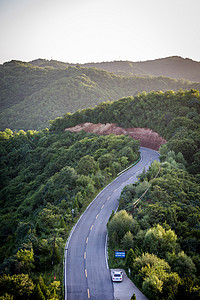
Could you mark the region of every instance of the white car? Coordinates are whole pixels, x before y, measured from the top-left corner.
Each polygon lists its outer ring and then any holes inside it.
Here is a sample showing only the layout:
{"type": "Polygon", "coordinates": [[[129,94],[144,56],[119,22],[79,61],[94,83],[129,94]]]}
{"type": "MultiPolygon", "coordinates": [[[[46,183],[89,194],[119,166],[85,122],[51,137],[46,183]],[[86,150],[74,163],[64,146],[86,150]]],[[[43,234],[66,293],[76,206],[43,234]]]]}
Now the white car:
{"type": "Polygon", "coordinates": [[[115,282],[121,282],[123,279],[123,272],[121,271],[116,271],[112,272],[112,281],[115,282]]]}

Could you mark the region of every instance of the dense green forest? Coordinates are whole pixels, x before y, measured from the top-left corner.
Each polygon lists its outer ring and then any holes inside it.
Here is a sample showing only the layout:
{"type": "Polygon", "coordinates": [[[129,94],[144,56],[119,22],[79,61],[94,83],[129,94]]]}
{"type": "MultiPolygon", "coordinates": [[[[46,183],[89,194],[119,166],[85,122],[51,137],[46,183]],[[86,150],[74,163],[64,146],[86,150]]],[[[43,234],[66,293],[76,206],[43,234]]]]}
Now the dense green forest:
{"type": "Polygon", "coordinates": [[[147,127],[157,132],[163,137],[168,140],[169,149],[175,151],[175,153],[181,152],[188,163],[191,163],[187,166],[191,173],[197,173],[200,168],[200,154],[199,150],[200,132],[200,99],[198,90],[184,91],[180,90],[179,92],[170,91],[164,92],[152,92],[148,93],[144,92],[134,97],[123,98],[123,99],[117,101],[106,103],[102,103],[96,107],[77,111],[73,114],[68,113],[62,118],[58,118],[51,122],[51,131],[62,131],[68,127],[74,126],[77,124],[86,122],[101,123],[115,123],[119,126],[128,128],[129,127],[147,127]]]}
{"type": "Polygon", "coordinates": [[[118,211],[110,220],[108,227],[110,251],[110,264],[112,268],[121,267],[130,272],[130,277],[133,281],[143,292],[147,296],[149,300],[164,299],[179,299],[183,300],[190,299],[200,299],[200,185],[200,181],[199,177],[196,178],[185,170],[186,163],[180,153],[176,154],[172,151],[166,152],[167,147],[162,147],[160,151],[164,155],[161,155],[161,163],[154,162],[146,173],[139,174],[139,181],[134,184],[126,186],[123,190],[120,199],[118,211]],[[113,259],[113,255],[114,249],[123,249],[127,251],[127,256],[125,261],[113,259]],[[146,190],[147,191],[140,201],[136,202],[146,190]],[[159,176],[155,177],[160,168],[159,176]]]}
{"type": "Polygon", "coordinates": [[[122,267],[130,271],[130,277],[146,295],[150,299],[199,299],[200,295],[200,235],[200,174],[200,116],[200,100],[199,91],[195,90],[185,91],[180,90],[179,92],[168,91],[164,93],[160,92],[142,93],[133,98],[126,98],[110,103],[104,103],[94,108],[79,111],[74,114],[66,114],[64,118],[59,118],[53,121],[50,130],[59,132],[66,128],[82,122],[111,122],[123,127],[147,127],[154,130],[167,139],[167,143],[160,148],[160,159],[161,163],[155,162],[147,173],[143,172],[139,177],[139,181],[135,184],[125,187],[121,195],[119,206],[119,212],[112,216],[108,224],[110,255],[110,268],[122,267]],[[122,249],[129,250],[126,261],[113,260],[113,249],[122,249]],[[136,207],[132,204],[147,190],[145,195],[136,207]]]}
{"type": "Polygon", "coordinates": [[[15,299],[57,299],[62,296],[62,251],[71,228],[80,214],[94,197],[96,193],[129,164],[137,160],[139,143],[126,136],[99,136],[82,132],[78,133],[64,132],[65,128],[85,122],[102,123],[111,122],[123,127],[148,127],[157,132],[168,141],[160,150],[160,163],[154,162],[149,170],[141,174],[137,183],[124,188],[119,201],[119,212],[111,216],[108,226],[110,253],[115,247],[128,250],[126,261],[117,261],[110,259],[110,266],[121,266],[130,271],[130,277],[139,286],[149,299],[198,299],[200,291],[200,239],[199,235],[200,217],[200,174],[200,100],[199,91],[193,89],[189,91],[174,91],[143,93],[116,101],[103,103],[93,108],[87,108],[51,121],[50,129],[13,132],[8,128],[0,134],[1,180],[0,199],[1,203],[0,218],[0,230],[1,234],[0,251],[1,263],[0,296],[7,294],[13,295],[15,299]],[[148,189],[145,195],[136,205],[132,204],[148,189]],[[72,208],[76,214],[72,216],[72,208]]]}
{"type": "Polygon", "coordinates": [[[49,130],[25,132],[21,130],[17,134],[8,129],[0,134],[1,177],[0,208],[0,275],[4,274],[0,279],[0,296],[6,293],[17,299],[43,299],[38,295],[43,294],[44,299],[62,299],[63,261],[64,248],[69,232],[77,219],[97,193],[119,172],[138,159],[138,151],[139,143],[126,136],[99,136],[83,133],[76,134],[68,132],[62,133],[50,133],[49,130]],[[23,285],[27,286],[23,290],[23,285]]]}
{"type": "Polygon", "coordinates": [[[75,112],[80,109],[94,106],[104,101],[112,101],[120,99],[121,97],[136,96],[139,92],[157,90],[165,91],[170,90],[178,91],[181,87],[183,90],[200,89],[200,83],[192,83],[188,81],[171,79],[166,77],[149,77],[121,76],[98,69],[75,66],[60,67],[61,63],[52,61],[48,63],[46,67],[36,66],[32,64],[19,61],[11,61],[0,66],[0,104],[1,108],[0,119],[0,130],[4,130],[9,127],[12,131],[25,130],[40,130],[50,126],[48,121],[62,116],[67,112],[75,112]]]}

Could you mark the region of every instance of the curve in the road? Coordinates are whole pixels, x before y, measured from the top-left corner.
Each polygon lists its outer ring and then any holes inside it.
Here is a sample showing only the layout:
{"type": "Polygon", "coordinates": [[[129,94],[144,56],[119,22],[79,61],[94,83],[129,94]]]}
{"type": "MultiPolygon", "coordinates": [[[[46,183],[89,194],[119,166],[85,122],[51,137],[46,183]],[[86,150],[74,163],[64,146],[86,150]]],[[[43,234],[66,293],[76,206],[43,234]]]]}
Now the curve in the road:
{"type": "Polygon", "coordinates": [[[65,280],[65,300],[84,300],[89,299],[102,300],[114,300],[113,286],[108,268],[105,248],[106,242],[107,230],[106,225],[113,210],[117,209],[121,192],[125,185],[136,182],[137,181],[137,177],[145,167],[146,171],[154,160],[159,160],[159,156],[158,152],[151,149],[140,147],[141,159],[138,164],[119,176],[115,180],[102,190],[88,207],[74,227],[66,244],[65,255],[65,262],[64,266],[65,270],[64,274],[65,280]]]}

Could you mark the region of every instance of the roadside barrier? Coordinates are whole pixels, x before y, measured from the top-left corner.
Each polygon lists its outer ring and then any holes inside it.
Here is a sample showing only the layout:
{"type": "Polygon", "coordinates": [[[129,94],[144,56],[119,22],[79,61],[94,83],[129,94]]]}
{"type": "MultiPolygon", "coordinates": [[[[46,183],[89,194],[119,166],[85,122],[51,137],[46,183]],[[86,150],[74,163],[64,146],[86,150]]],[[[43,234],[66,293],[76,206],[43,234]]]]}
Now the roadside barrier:
{"type": "Polygon", "coordinates": [[[125,169],[118,173],[117,176],[121,175],[123,173],[131,168],[138,163],[141,159],[141,154],[139,158],[136,162],[135,162],[129,166],[125,169]]]}

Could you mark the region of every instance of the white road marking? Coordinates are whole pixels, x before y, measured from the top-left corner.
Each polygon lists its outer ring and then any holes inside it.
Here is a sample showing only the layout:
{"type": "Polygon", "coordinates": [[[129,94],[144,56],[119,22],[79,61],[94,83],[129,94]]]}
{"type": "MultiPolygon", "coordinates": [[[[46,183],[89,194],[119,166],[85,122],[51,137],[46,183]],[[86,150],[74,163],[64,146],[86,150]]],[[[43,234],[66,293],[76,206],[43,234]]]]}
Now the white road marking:
{"type": "Polygon", "coordinates": [[[101,208],[101,211],[103,209],[104,205],[104,203],[101,208]]]}
{"type": "Polygon", "coordinates": [[[86,243],[87,245],[88,242],[88,238],[87,236],[86,243]]]}
{"type": "Polygon", "coordinates": [[[85,269],[85,275],[87,279],[87,269],[85,269]]]}
{"type": "Polygon", "coordinates": [[[96,219],[97,219],[99,215],[97,213],[96,219]]]}
{"type": "Polygon", "coordinates": [[[89,298],[90,298],[90,294],[89,289],[87,289],[88,297],[89,298]]]}
{"type": "Polygon", "coordinates": [[[108,236],[108,232],[106,236],[105,249],[105,256],[107,269],[109,269],[108,262],[108,257],[107,248],[108,236]]]}
{"type": "Polygon", "coordinates": [[[90,229],[90,232],[93,228],[93,224],[90,229]]]}
{"type": "Polygon", "coordinates": [[[86,252],[84,252],[84,259],[86,259],[86,252]]]}

